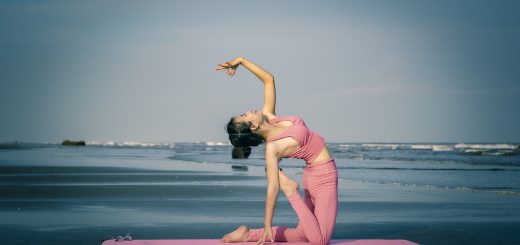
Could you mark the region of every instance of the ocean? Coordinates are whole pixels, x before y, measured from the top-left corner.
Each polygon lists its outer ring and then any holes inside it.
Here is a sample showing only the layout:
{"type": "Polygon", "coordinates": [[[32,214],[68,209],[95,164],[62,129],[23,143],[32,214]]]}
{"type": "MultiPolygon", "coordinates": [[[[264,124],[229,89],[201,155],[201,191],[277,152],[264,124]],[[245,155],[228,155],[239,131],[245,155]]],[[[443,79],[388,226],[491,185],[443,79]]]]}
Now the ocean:
{"type": "MultiPolygon", "coordinates": [[[[0,226],[1,244],[100,244],[104,240],[127,234],[135,239],[218,238],[242,224],[252,228],[262,227],[264,210],[266,181],[264,169],[264,146],[254,147],[249,159],[231,159],[232,146],[222,142],[155,143],[145,142],[87,142],[86,146],[73,147],[47,143],[0,143],[0,226]]],[[[328,147],[335,159],[338,170],[339,200],[337,223],[333,235],[333,239],[406,239],[422,244],[520,244],[520,236],[517,231],[520,224],[520,144],[513,143],[329,143],[328,147]]],[[[273,225],[295,227],[298,221],[296,215],[281,192],[277,203],[273,225]]],[[[279,165],[289,177],[300,182],[305,162],[297,159],[283,159],[279,165]]]]}

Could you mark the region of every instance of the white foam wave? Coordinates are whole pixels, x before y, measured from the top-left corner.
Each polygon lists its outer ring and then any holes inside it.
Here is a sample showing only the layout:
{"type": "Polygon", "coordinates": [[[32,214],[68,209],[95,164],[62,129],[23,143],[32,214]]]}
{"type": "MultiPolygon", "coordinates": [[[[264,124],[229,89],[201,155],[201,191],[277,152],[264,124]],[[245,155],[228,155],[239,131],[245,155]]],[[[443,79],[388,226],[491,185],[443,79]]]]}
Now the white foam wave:
{"type": "Polygon", "coordinates": [[[99,146],[110,147],[133,147],[154,148],[174,148],[175,144],[173,143],[161,142],[149,142],[129,141],[125,141],[121,142],[111,141],[104,142],[94,141],[89,141],[91,142],[87,142],[87,145],[99,146]]]}
{"type": "Polygon", "coordinates": [[[422,149],[431,150],[432,148],[432,146],[430,145],[412,145],[411,148],[414,149],[422,149]]]}
{"type": "Polygon", "coordinates": [[[413,149],[419,149],[437,151],[450,151],[454,149],[451,146],[447,145],[440,145],[422,144],[415,144],[410,146],[413,149]]]}
{"type": "Polygon", "coordinates": [[[486,150],[480,149],[465,149],[464,152],[465,154],[470,155],[478,156],[487,155],[491,155],[487,153],[486,154],[486,150]]]}
{"type": "Polygon", "coordinates": [[[349,181],[361,183],[365,183],[386,184],[403,186],[416,187],[424,188],[439,189],[451,189],[463,191],[478,192],[489,192],[501,195],[520,195],[520,192],[507,190],[492,190],[468,187],[464,186],[447,186],[427,184],[405,183],[401,182],[387,181],[378,181],[349,179],[349,181]]]}
{"type": "Polygon", "coordinates": [[[390,149],[394,150],[399,148],[400,145],[398,144],[362,144],[363,147],[371,148],[382,149],[390,149]]]}
{"type": "Polygon", "coordinates": [[[432,148],[433,151],[451,151],[454,149],[450,146],[444,145],[434,145],[432,148]]]}
{"type": "Polygon", "coordinates": [[[486,155],[503,156],[508,156],[515,155],[515,152],[514,151],[510,151],[506,150],[507,151],[503,151],[493,152],[485,153],[486,155]]]}
{"type": "Polygon", "coordinates": [[[463,152],[468,153],[482,153],[485,151],[478,149],[467,149],[463,152]]]}
{"type": "Polygon", "coordinates": [[[470,149],[484,149],[491,150],[496,149],[494,150],[505,149],[509,149],[513,150],[518,148],[518,145],[510,144],[469,144],[459,143],[454,146],[455,148],[470,149]]]}
{"type": "Polygon", "coordinates": [[[215,142],[209,141],[204,143],[208,146],[226,146],[231,145],[230,143],[220,142],[215,142]]]}

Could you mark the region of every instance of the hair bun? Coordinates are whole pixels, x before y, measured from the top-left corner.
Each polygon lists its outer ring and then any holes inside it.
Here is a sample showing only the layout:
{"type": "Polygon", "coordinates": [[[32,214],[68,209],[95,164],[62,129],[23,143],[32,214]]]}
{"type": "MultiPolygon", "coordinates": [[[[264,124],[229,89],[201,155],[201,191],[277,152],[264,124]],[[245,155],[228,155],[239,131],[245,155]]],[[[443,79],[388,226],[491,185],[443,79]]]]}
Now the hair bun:
{"type": "Polygon", "coordinates": [[[231,118],[226,127],[227,131],[229,135],[229,139],[232,145],[236,147],[257,146],[263,142],[263,138],[256,134],[251,131],[247,123],[243,122],[236,124],[234,122],[234,118],[231,118]]]}
{"type": "Polygon", "coordinates": [[[232,151],[232,158],[237,159],[239,159],[248,158],[251,152],[251,147],[247,146],[243,147],[234,147],[232,151]]]}
{"type": "Polygon", "coordinates": [[[242,136],[230,135],[229,138],[232,145],[236,147],[241,147],[258,146],[261,142],[262,144],[263,140],[260,136],[252,134],[247,136],[242,136]]]}

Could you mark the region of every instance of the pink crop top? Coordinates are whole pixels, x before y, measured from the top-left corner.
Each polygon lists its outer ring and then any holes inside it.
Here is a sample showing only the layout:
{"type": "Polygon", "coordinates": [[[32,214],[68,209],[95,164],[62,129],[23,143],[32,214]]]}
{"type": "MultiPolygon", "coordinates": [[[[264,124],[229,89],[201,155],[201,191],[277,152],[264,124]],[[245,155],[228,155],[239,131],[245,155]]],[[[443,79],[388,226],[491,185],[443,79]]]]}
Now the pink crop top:
{"type": "Polygon", "coordinates": [[[318,134],[308,129],[303,120],[296,116],[287,116],[283,117],[275,117],[268,122],[272,124],[282,121],[291,121],[293,124],[284,131],[274,136],[270,137],[266,139],[266,143],[272,141],[287,137],[291,137],[298,142],[300,147],[289,155],[287,157],[293,158],[304,159],[308,163],[312,162],[321,152],[325,146],[325,142],[323,138],[318,134]]]}

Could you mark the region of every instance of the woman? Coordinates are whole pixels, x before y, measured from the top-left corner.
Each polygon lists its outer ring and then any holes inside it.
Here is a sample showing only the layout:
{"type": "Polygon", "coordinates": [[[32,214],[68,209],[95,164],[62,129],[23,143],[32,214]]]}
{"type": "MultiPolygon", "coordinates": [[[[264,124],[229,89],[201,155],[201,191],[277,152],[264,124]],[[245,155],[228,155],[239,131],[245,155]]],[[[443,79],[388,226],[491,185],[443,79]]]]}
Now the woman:
{"type": "Polygon", "coordinates": [[[216,70],[224,70],[228,76],[234,76],[238,66],[242,65],[258,77],[264,83],[264,103],[262,111],[248,111],[242,115],[231,118],[227,126],[230,141],[235,147],[250,146],[256,146],[265,141],[266,172],[268,181],[265,211],[264,228],[256,229],[249,229],[243,225],[222,237],[222,242],[236,242],[257,241],[257,244],[262,244],[267,241],[288,242],[309,242],[313,244],[326,244],[330,241],[336,221],[338,196],[337,191],[337,174],[335,162],[327,148],[322,137],[308,129],[301,118],[294,116],[279,117],[275,116],[275,107],[276,99],[274,78],[270,73],[248,60],[241,57],[219,65],[216,70]],[[299,222],[296,228],[272,226],[272,221],[278,194],[281,188],[299,218],[299,222]],[[299,184],[285,175],[278,166],[280,158],[303,158],[306,162],[303,175],[304,199],[298,191],[299,184]]]}

